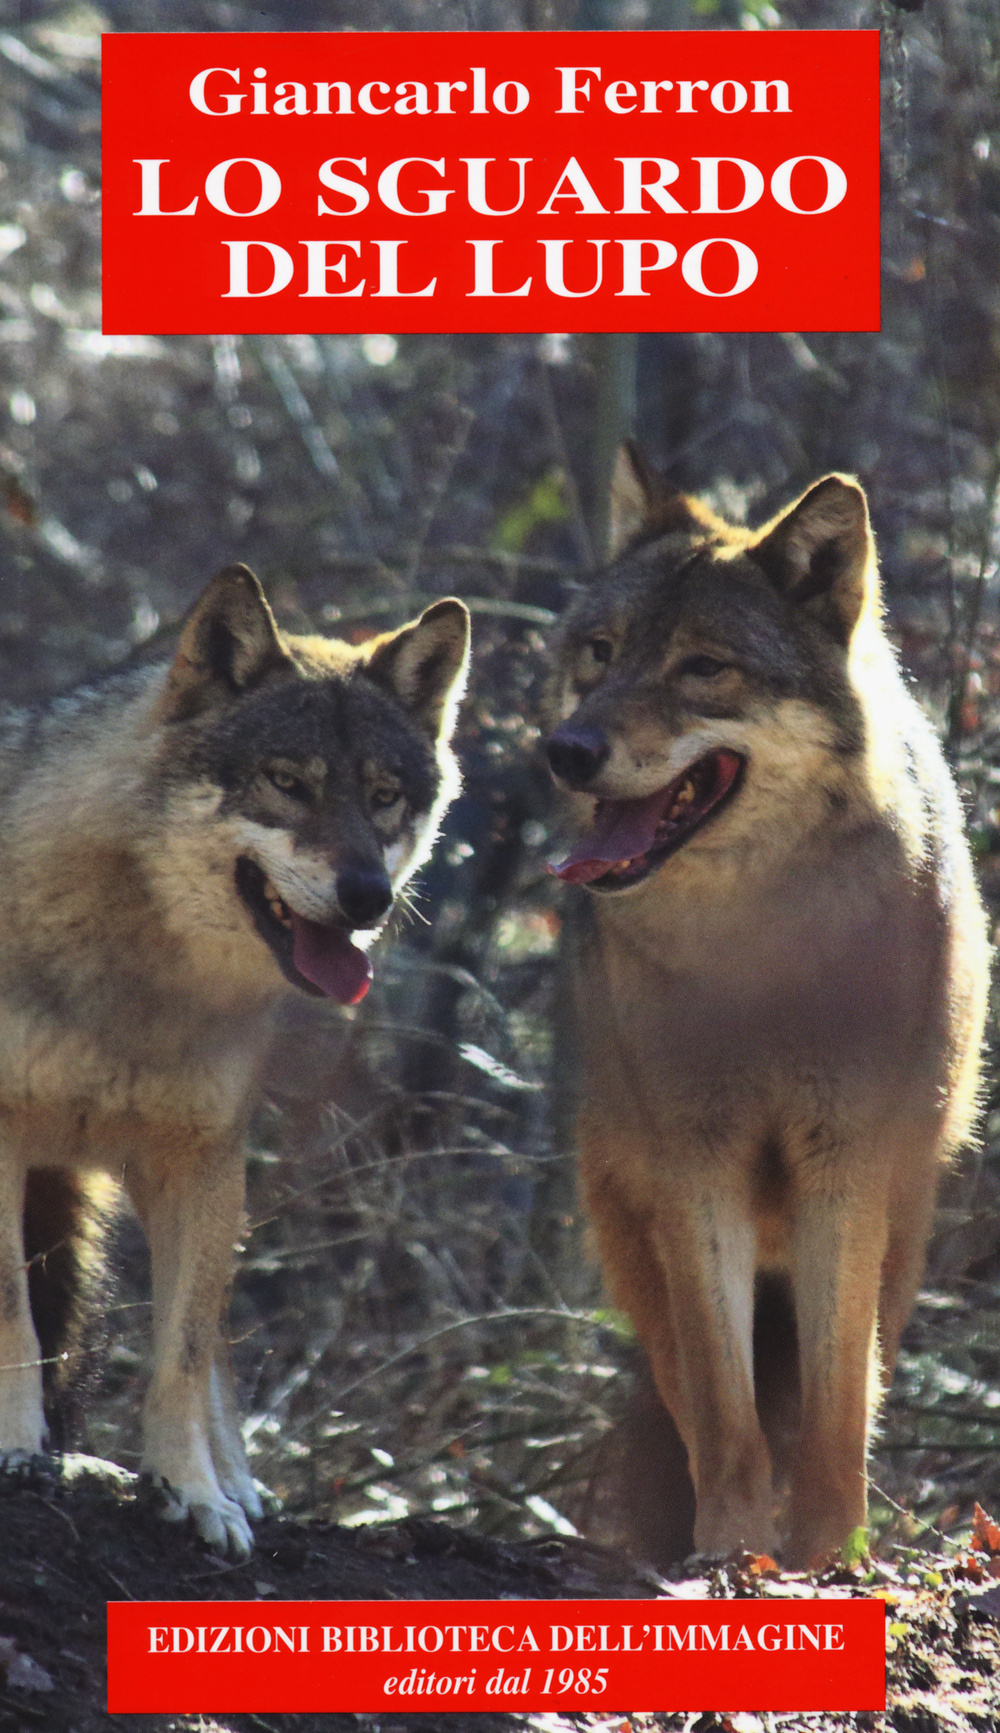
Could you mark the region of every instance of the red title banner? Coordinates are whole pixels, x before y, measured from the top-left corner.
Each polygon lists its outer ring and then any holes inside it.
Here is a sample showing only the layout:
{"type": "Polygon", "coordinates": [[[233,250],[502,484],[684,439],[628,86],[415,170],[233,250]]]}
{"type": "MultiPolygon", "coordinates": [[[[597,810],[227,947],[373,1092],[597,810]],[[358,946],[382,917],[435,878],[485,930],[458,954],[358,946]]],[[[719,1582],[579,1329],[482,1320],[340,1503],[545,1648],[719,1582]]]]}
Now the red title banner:
{"type": "Polygon", "coordinates": [[[711,1710],[842,1711],[885,1708],[884,1606],[880,1601],[828,1599],[802,1601],[302,1602],[114,1602],[108,1604],[108,1708],[111,1713],[315,1712],[397,1710],[711,1710]]]}
{"type": "Polygon", "coordinates": [[[874,31],[618,32],[507,33],[158,33],[105,35],[103,46],[104,330],[108,333],[623,330],[870,330],[878,327],[878,36],[874,31]]]}

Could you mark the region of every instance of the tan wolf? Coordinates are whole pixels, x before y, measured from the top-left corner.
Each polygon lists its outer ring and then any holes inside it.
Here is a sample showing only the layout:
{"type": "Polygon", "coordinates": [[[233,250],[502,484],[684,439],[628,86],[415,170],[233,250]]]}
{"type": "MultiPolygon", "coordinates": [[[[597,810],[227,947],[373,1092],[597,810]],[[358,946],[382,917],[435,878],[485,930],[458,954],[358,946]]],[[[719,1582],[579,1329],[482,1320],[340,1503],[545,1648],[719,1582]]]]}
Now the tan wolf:
{"type": "Polygon", "coordinates": [[[882,623],[875,553],[863,491],[851,477],[829,475],[761,531],[731,528],[692,498],[659,492],[640,458],[622,455],[615,485],[616,558],[565,619],[550,694],[549,763],[577,809],[576,842],[552,870],[590,890],[575,978],[583,1061],[579,1146],[583,1189],[610,1293],[632,1319],[686,1451],[695,1494],[694,1544],[701,1552],[774,1551],[785,1528],[785,1560],[798,1565],[839,1546],[866,1518],[866,1452],[881,1385],[888,1384],[921,1275],[941,1166],[968,1132],[975,1110],[987,985],[987,940],[955,789],[931,726],[906,688],[882,623]],[[790,1506],[778,1519],[773,1468],[789,1469],[790,1506]]]}
{"type": "Polygon", "coordinates": [[[441,600],[404,628],[355,647],[331,638],[282,634],[252,572],[234,565],[214,577],[184,622],[173,663],[126,670],[40,706],[0,716],[0,1173],[0,1456],[15,1462],[41,1450],[45,1433],[27,1261],[40,1316],[46,1308],[45,1275],[66,1283],[69,1234],[90,1173],[120,1179],[141,1220],[151,1248],[154,1334],[152,1377],[144,1411],[142,1468],[161,1488],[168,1517],[190,1516],[208,1544],[245,1556],[260,1501],[245,1460],[220,1324],[241,1224],[244,1183],[242,1139],[269,1037],[271,1007],[288,985],[349,1005],[364,995],[371,970],[365,951],[401,887],[426,857],[459,778],[449,743],[467,666],[469,617],[461,601],[441,600]],[[22,1211],[31,1225],[33,1246],[22,1244],[22,1211]]]}

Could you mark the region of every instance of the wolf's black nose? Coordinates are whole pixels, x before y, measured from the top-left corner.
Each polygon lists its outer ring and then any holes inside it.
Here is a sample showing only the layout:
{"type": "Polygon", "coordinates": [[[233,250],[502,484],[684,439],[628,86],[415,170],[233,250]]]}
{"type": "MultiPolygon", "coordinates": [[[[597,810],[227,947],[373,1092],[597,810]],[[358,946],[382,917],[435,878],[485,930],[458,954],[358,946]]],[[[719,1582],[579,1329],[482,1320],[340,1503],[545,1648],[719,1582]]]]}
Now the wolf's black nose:
{"type": "Polygon", "coordinates": [[[564,723],[551,736],[547,745],[548,759],[554,774],[571,787],[584,788],[596,775],[609,756],[610,744],[603,732],[595,728],[564,723]]]}
{"type": "Polygon", "coordinates": [[[392,887],[386,874],[382,869],[358,866],[345,868],[338,874],[336,884],[337,898],[341,911],[352,927],[365,928],[375,923],[388,911],[393,899],[392,887]]]}

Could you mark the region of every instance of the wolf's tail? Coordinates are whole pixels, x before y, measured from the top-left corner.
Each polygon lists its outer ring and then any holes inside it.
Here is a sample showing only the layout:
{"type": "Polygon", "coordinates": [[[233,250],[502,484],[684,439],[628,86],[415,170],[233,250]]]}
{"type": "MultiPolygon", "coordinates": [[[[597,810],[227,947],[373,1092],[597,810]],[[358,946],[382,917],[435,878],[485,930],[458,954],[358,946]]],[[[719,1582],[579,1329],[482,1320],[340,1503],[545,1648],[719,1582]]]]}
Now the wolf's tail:
{"type": "Polygon", "coordinates": [[[52,1444],[65,1449],[74,1430],[77,1407],[107,1283],[104,1243],[113,1208],[113,1186],[102,1176],[90,1176],[63,1169],[43,1168],[29,1171],[25,1197],[24,1236],[32,1316],[41,1351],[46,1408],[52,1444]]]}

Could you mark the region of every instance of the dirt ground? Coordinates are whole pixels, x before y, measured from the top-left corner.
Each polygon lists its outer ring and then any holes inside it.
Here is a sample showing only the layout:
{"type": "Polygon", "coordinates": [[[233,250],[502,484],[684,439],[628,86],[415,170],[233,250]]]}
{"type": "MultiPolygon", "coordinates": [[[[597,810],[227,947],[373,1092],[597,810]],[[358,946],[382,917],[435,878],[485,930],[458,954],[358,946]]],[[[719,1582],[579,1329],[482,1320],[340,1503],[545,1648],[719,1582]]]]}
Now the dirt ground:
{"type": "Polygon", "coordinates": [[[502,1544],[425,1519],[358,1530],[269,1516],[257,1526],[257,1552],[243,1565],[225,1564],[203,1550],[187,1533],[163,1522],[131,1478],[80,1473],[70,1481],[40,1462],[28,1473],[0,1475],[0,1733],[92,1733],[131,1726],[149,1733],[321,1733],[456,1733],[475,1724],[477,1733],[752,1733],[861,1728],[877,1733],[991,1733],[1000,1726],[1000,1531],[983,1524],[979,1548],[954,1551],[949,1559],[898,1549],[888,1559],[791,1578],[747,1558],[696,1572],[692,1562],[663,1579],[637,1567],[620,1554],[561,1538],[502,1544]],[[886,1600],[889,1691],[887,1713],[828,1716],[737,1713],[577,1715],[346,1715],[108,1716],[105,1709],[105,1609],[108,1599],[341,1599],[653,1597],[679,1595],[704,1597],[874,1595],[886,1600]]]}

